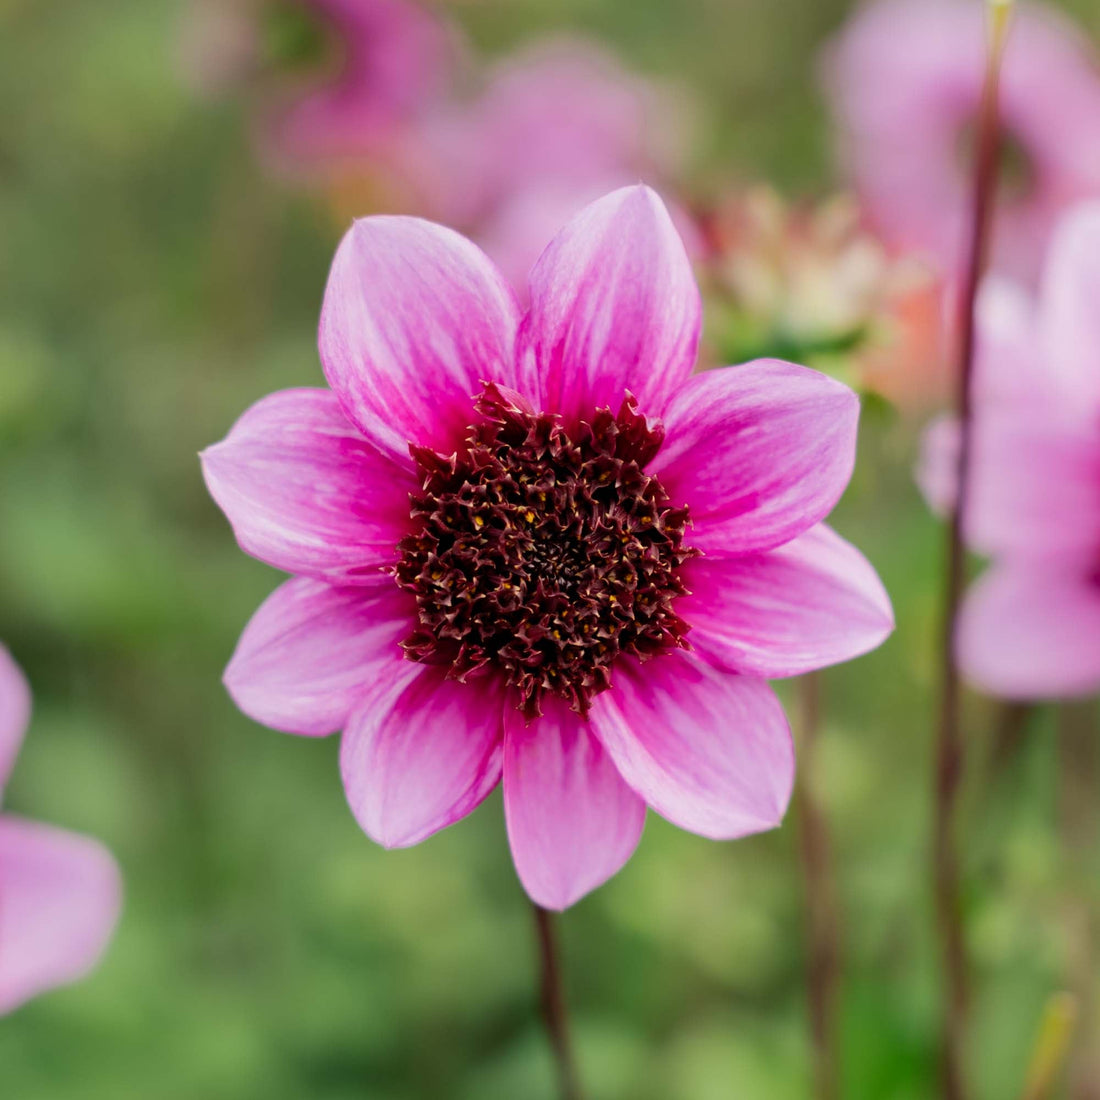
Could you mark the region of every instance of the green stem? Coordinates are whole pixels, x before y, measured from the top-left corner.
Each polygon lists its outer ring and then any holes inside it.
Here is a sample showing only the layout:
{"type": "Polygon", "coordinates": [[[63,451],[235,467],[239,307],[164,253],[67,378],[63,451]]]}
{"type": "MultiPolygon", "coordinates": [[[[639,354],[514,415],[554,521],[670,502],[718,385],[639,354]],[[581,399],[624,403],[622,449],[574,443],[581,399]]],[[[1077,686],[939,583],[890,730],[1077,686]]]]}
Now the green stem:
{"type": "Polygon", "coordinates": [[[560,955],[553,913],[533,904],[541,977],[541,1009],[556,1064],[562,1100],[581,1100],[582,1094],[573,1054],[560,960],[560,955]]]}

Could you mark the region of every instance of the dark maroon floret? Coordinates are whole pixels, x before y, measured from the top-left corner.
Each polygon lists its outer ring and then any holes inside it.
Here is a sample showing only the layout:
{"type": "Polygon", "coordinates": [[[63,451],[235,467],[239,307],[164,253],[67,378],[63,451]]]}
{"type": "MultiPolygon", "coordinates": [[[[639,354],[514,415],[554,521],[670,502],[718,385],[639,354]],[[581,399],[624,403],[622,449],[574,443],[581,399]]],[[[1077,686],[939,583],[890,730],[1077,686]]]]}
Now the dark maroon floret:
{"type": "Polygon", "coordinates": [[[517,689],[523,711],[537,716],[545,692],[563,697],[578,713],[586,714],[592,697],[611,686],[611,668],[618,654],[628,653],[645,660],[671,648],[686,647],[687,624],[672,609],[677,597],[685,593],[679,566],[698,552],[682,546],[689,511],[671,506],[660,482],[643,471],[663,442],[663,428],[649,426],[629,395],[615,417],[606,407],[568,431],[556,415],[525,411],[490,383],[475,406],[481,418],[470,430],[464,448],[453,456],[413,446],[422,490],[410,499],[417,531],[402,540],[396,582],[417,597],[420,627],[402,643],[409,659],[448,666],[456,679],[494,670],[517,689]]]}

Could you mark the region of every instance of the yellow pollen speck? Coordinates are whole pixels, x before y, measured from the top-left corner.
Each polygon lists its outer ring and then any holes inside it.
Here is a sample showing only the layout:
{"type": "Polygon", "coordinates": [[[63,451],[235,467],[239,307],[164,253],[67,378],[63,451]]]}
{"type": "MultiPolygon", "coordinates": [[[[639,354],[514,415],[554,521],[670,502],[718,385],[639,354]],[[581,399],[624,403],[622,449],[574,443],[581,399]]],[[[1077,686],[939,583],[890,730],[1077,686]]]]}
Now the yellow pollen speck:
{"type": "Polygon", "coordinates": [[[529,523],[534,523],[535,519],[535,515],[533,511],[527,510],[524,515],[525,520],[529,523]]]}
{"type": "Polygon", "coordinates": [[[482,528],[485,524],[485,520],[479,515],[474,517],[474,523],[477,528],[482,528]]]}
{"type": "Polygon", "coordinates": [[[609,594],[608,597],[609,602],[614,603],[618,603],[617,597],[613,594],[609,594]]]}

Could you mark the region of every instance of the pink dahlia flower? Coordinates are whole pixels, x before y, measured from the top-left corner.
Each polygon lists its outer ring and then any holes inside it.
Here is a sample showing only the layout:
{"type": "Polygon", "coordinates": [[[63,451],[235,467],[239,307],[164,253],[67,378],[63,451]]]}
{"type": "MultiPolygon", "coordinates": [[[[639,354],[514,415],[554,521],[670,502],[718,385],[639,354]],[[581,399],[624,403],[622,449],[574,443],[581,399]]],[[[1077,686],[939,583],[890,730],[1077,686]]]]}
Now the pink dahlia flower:
{"type": "MultiPolygon", "coordinates": [[[[879,0],[858,13],[828,51],[825,69],[827,87],[842,134],[844,155],[875,227],[897,246],[930,255],[951,271],[961,262],[968,201],[967,151],[981,96],[985,48],[984,4],[976,0],[879,0]]],[[[1001,99],[1008,158],[994,261],[999,270],[1028,282],[1034,281],[1053,225],[1066,206],[1100,193],[1100,79],[1085,41],[1068,21],[1052,9],[1023,4],[1016,16],[1002,71],[1001,99]]]]}
{"type": "MultiPolygon", "coordinates": [[[[0,812],[0,1014],[10,1011],[37,994],[80,978],[98,961],[108,942],[117,921],[121,895],[120,878],[114,859],[98,842],[74,833],[0,812]]],[[[25,680],[5,648],[0,647],[0,791],[11,771],[29,719],[31,697],[25,680]]]]}
{"type": "Polygon", "coordinates": [[[322,309],[319,354],[331,389],[284,390],[259,401],[203,459],[206,482],[247,553],[297,575],[274,592],[248,625],[226,672],[227,688],[245,713],[274,728],[317,737],[343,729],[341,769],[351,809],[366,832],[384,846],[412,845],[471,812],[502,779],[507,827],[518,874],[533,900],[563,909],[620,869],[638,843],[647,805],[682,827],[712,838],[734,838],[777,825],[789,800],[794,763],[787,721],[765,678],[797,674],[855,656],[877,645],[892,628],[890,604],[873,570],[859,552],[821,524],[850,479],[859,403],[847,387],[807,369],[774,360],[693,376],[702,308],[690,265],[666,210],[652,190],[637,186],[611,193],[585,209],[555,237],[532,271],[527,313],[490,260],[462,236],[418,219],[379,216],[355,222],[336,254],[322,309]]]}
{"type": "MultiPolygon", "coordinates": [[[[986,290],[979,319],[978,384],[965,532],[973,548],[992,557],[993,565],[968,591],[959,622],[958,656],[962,670],[974,684],[994,695],[1023,699],[1091,694],[1100,689],[1100,276],[1100,202],[1087,204],[1068,215],[1055,233],[1037,308],[1026,293],[995,285],[986,290]]],[[[953,497],[958,435],[956,423],[944,420],[932,426],[926,439],[919,480],[933,505],[944,509],[953,497]]]]}

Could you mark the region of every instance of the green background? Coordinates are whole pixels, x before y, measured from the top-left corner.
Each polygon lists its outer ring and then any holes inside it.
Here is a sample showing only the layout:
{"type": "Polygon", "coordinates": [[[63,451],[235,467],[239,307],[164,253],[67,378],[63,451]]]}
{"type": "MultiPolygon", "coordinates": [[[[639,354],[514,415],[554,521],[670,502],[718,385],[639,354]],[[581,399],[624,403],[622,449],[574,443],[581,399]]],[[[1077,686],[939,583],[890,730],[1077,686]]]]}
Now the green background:
{"type": "MultiPolygon", "coordinates": [[[[0,0],[0,635],[27,671],[37,700],[32,730],[5,798],[8,809],[101,836],[123,863],[127,897],[119,934],[95,976],[0,1019],[0,1095],[17,1100],[300,1100],[550,1100],[552,1071],[535,1012],[531,914],[510,865],[498,795],[465,822],[413,850],[385,853],[363,837],[343,802],[335,740],[296,739],[259,728],[236,711],[218,681],[241,627],[279,576],[241,554],[202,485],[196,456],[254,399],[280,386],[320,384],[314,337],[321,292],[338,231],[317,197],[266,175],[256,157],[243,103],[198,99],[180,78],[176,42],[187,7],[158,0],[0,0]]],[[[592,1100],[796,1100],[810,1095],[802,896],[795,819],[771,835],[719,845],[679,832],[651,815],[639,851],[619,877],[572,909],[561,923],[582,1068],[592,1100]]],[[[875,410],[865,416],[859,470],[835,522],[877,565],[895,601],[899,630],[878,653],[825,675],[827,719],[816,781],[833,825],[848,970],[842,1009],[845,1099],[908,1100],[933,1096],[938,986],[927,864],[936,631],[942,534],[910,482],[916,431],[875,410]]],[[[815,51],[845,13],[838,0],[472,0],[451,9],[487,56],[546,30],[573,27],[596,32],[644,72],[677,78],[707,104],[694,171],[702,183],[723,175],[817,193],[830,187],[829,136],[814,80],[815,51]]],[[[996,707],[968,700],[971,770],[964,829],[967,923],[977,971],[974,1069],[983,1100],[1018,1096],[1042,1004],[1078,960],[1073,920],[1093,894],[1096,866],[1060,838],[1063,773],[1079,771],[1051,712],[1034,715],[1018,745],[995,753],[996,707]]],[[[1081,0],[1076,13],[1100,36],[1100,10],[1081,0]]]]}

